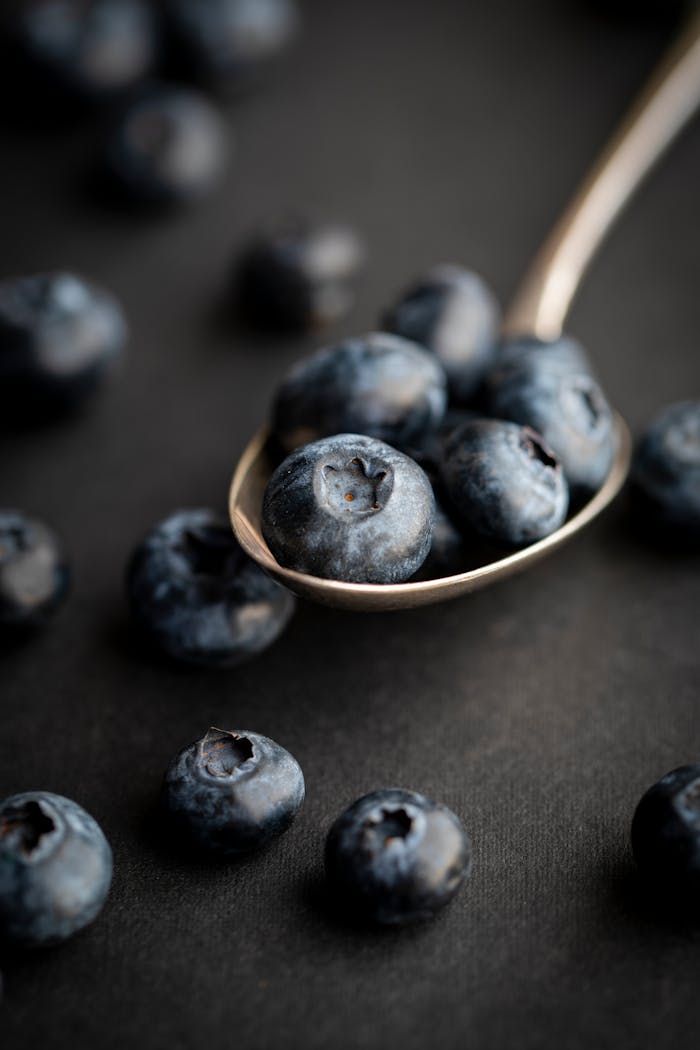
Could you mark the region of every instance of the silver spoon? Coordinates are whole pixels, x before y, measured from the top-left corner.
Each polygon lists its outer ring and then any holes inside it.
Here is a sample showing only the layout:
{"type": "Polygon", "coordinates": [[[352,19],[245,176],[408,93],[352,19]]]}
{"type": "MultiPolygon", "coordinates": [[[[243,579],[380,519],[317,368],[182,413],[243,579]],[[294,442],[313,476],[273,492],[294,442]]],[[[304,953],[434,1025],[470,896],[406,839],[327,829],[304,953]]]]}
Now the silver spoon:
{"type": "MultiPolygon", "coordinates": [[[[510,307],[503,326],[504,335],[532,334],[546,340],[559,336],[574,295],[596,251],[630,197],[700,104],[700,13],[693,16],[640,95],[537,254],[510,307]]],[[[613,465],[603,485],[588,503],[556,531],[540,541],[495,561],[460,574],[425,581],[388,585],[347,583],[315,577],[280,566],[271,554],[259,529],[263,492],[273,468],[265,452],[267,433],[263,430],[253,437],[238,463],[230,489],[230,514],[233,531],[244,550],[270,575],[298,595],[330,606],[360,611],[407,609],[450,599],[478,589],[518,571],[548,554],[593,520],[619,492],[628,473],[631,448],[630,434],[620,414],[615,415],[617,449],[613,465]]]]}

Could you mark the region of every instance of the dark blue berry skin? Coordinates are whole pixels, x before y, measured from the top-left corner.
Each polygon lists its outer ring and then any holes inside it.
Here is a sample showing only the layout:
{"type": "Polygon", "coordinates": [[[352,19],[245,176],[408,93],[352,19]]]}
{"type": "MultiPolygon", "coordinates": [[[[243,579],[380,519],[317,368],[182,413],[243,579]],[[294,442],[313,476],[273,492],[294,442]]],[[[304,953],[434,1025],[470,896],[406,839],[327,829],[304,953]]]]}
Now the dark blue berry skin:
{"type": "Polygon", "coordinates": [[[26,413],[31,417],[77,406],[97,388],[121,353],[127,337],[127,328],[123,312],[112,296],[75,275],[64,271],[0,280],[0,410],[11,415],[26,413]]]}
{"type": "Polygon", "coordinates": [[[304,778],[299,764],[289,752],[267,737],[244,730],[229,731],[211,728],[203,738],[183,749],[172,761],[165,776],[162,798],[165,809],[183,845],[228,856],[234,856],[258,849],[288,829],[304,802],[305,792],[304,778]]]}
{"type": "Polygon", "coordinates": [[[157,45],[157,35],[153,14],[148,5],[140,0],[32,0],[22,6],[15,28],[17,44],[36,72],[48,81],[48,85],[88,101],[101,101],[129,88],[145,76],[153,66],[157,45]]]}
{"type": "Polygon", "coordinates": [[[415,581],[429,580],[465,572],[472,566],[474,544],[470,542],[443,506],[436,493],[436,505],[435,520],[430,549],[425,560],[411,579],[415,581]]]}
{"type": "Polygon", "coordinates": [[[253,327],[297,333],[324,327],[346,314],[354,303],[354,285],[364,257],[363,245],[352,230],[337,226],[303,227],[299,226],[266,236],[262,236],[249,245],[238,263],[235,280],[235,293],[239,312],[253,327]]]}
{"type": "Polygon", "coordinates": [[[686,401],[672,404],[657,416],[638,443],[633,463],[631,483],[635,513],[644,531],[661,540],[680,542],[684,547],[700,548],[700,401],[686,401]]]}
{"type": "Polygon", "coordinates": [[[284,450],[288,451],[324,437],[342,433],[364,434],[399,447],[421,442],[427,433],[437,428],[443,418],[446,406],[446,381],[444,371],[434,356],[416,344],[397,336],[375,332],[320,351],[298,363],[287,376],[277,394],[273,411],[272,431],[284,450]]]}
{"type": "Polygon", "coordinates": [[[331,828],[326,842],[325,861],[327,879],[339,907],[356,913],[380,924],[403,924],[429,918],[452,899],[471,871],[471,845],[459,819],[446,807],[412,791],[389,789],[373,792],[360,798],[341,815],[331,828]]]}
{"type": "Polygon", "coordinates": [[[23,630],[42,626],[64,601],[69,587],[70,573],[67,561],[56,536],[45,524],[16,510],[0,510],[0,632],[23,630]]]}
{"type": "Polygon", "coordinates": [[[174,66],[184,73],[215,87],[239,89],[257,80],[264,68],[286,48],[296,35],[299,23],[299,13],[295,0],[166,0],[164,7],[165,24],[174,66]]]}
{"type": "Polygon", "coordinates": [[[526,362],[529,368],[542,366],[564,374],[593,373],[591,362],[585,348],[575,339],[568,335],[563,335],[556,339],[547,341],[531,336],[525,336],[508,339],[498,345],[493,366],[487,377],[489,385],[499,386],[512,370],[518,371],[526,362]]]}
{"type": "Polygon", "coordinates": [[[493,361],[500,319],[500,309],[492,292],[477,274],[458,266],[442,265],[435,268],[405,292],[396,304],[383,316],[382,327],[428,348],[438,356],[447,374],[451,397],[457,403],[468,402],[479,386],[485,373],[493,361]]]}
{"type": "Polygon", "coordinates": [[[610,471],[615,451],[614,421],[611,409],[600,386],[588,371],[569,369],[553,359],[549,364],[543,354],[529,355],[525,354],[521,366],[514,364],[488,383],[490,415],[528,426],[540,434],[561,461],[573,498],[577,501],[587,498],[599,489],[610,471]]]}
{"type": "Polygon", "coordinates": [[[465,527],[494,542],[517,546],[532,543],[551,533],[564,522],[568,507],[568,488],[559,461],[536,433],[529,428],[501,420],[476,419],[462,424],[447,438],[441,470],[441,478],[452,507],[465,527]]]}
{"type": "Polygon", "coordinates": [[[62,796],[42,791],[35,791],[11,796],[0,803],[0,937],[24,946],[48,945],[64,941],[93,921],[101,910],[109,890],[112,873],[112,853],[109,845],[97,822],[76,803],[62,796]]]}
{"type": "Polygon", "coordinates": [[[112,130],[108,141],[105,160],[107,176],[113,187],[134,203],[155,207],[189,203],[206,195],[217,183],[222,173],[226,152],[226,142],[223,122],[217,111],[207,98],[195,91],[178,87],[156,86],[143,90],[123,109],[112,130]]]}
{"type": "Polygon", "coordinates": [[[429,552],[435,516],[434,496],[427,476],[414,461],[382,442],[359,435],[341,434],[298,448],[274,472],[265,490],[261,521],[263,534],[275,559],[282,565],[310,575],[349,582],[386,584],[406,581],[420,566],[429,552]]]}
{"type": "Polygon", "coordinates": [[[233,666],[267,648],[282,632],[294,611],[295,601],[292,595],[272,581],[242,550],[234,539],[229,524],[212,511],[200,509],[177,512],[157,525],[146,537],[133,554],[127,571],[127,591],[134,620],[156,647],[175,658],[208,666],[233,666]]]}
{"type": "Polygon", "coordinates": [[[681,767],[670,772],[649,789],[638,804],[633,818],[631,834],[633,852],[640,870],[653,881],[697,892],[700,888],[700,763],[681,767]]]}

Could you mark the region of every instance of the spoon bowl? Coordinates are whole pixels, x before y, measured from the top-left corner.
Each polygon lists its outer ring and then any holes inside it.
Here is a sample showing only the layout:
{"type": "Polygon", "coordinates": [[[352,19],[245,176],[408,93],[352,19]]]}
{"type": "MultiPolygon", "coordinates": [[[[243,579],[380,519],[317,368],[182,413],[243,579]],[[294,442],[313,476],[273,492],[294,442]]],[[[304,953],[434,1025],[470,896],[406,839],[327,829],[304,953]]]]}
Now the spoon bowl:
{"type": "MultiPolygon", "coordinates": [[[[700,13],[691,17],[686,28],[665,57],[547,238],[522,282],[504,322],[506,336],[530,334],[545,340],[558,338],[578,286],[598,248],[631,195],[700,105],[700,13]]],[[[274,467],[267,453],[267,432],[261,431],[250,441],[236,469],[230,489],[230,516],[234,533],[246,553],[280,583],[298,595],[329,606],[358,611],[408,609],[447,600],[479,589],[521,570],[550,553],[592,521],[616,496],[627,477],[631,455],[631,437],[622,417],[615,413],[615,454],[609,474],[596,494],[558,529],[541,540],[504,557],[459,574],[428,580],[387,585],[349,583],[316,577],[282,567],[273,557],[261,533],[261,510],[264,490],[274,467]]]]}
{"type": "Polygon", "coordinates": [[[233,530],[240,545],[268,574],[297,595],[333,607],[357,611],[383,611],[412,608],[444,601],[469,593],[522,570],[565,542],[598,515],[615,497],[624,483],[629,467],[631,448],[630,434],[621,416],[615,414],[616,454],[608,476],[599,491],[557,530],[538,542],[497,560],[462,573],[430,580],[387,585],[348,583],[312,576],[285,568],[274,559],[261,533],[260,518],[264,490],[274,467],[267,452],[267,431],[261,431],[253,438],[244,452],[236,469],[230,491],[230,513],[233,530]]]}

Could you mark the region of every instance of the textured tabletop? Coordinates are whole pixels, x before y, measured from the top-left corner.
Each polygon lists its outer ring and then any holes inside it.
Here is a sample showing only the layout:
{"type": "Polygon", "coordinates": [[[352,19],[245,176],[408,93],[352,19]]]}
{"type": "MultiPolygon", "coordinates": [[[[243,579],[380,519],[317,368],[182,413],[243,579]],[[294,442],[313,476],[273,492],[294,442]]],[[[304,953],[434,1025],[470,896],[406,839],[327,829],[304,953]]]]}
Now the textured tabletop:
{"type": "MultiPolygon", "coordinates": [[[[304,35],[265,88],[226,105],[238,150],[227,184],[194,209],[152,219],[109,210],[83,192],[94,147],[92,125],[0,132],[0,266],[3,275],[55,267],[76,269],[113,290],[123,302],[133,331],[123,371],[80,419],[0,437],[0,505],[17,505],[46,517],[64,537],[76,570],[73,596],[48,630],[21,648],[0,652],[0,796],[38,787],[68,795],[98,818],[115,850],[114,889],[97,924],[62,947],[22,956],[3,953],[2,1049],[199,1050],[205,1048],[336,1050],[464,1050],[628,1050],[697,1047],[700,1036],[700,925],[649,903],[635,882],[628,843],[631,814],[642,791],[664,772],[700,756],[700,564],[650,550],[628,535],[620,505],[538,568],[445,606],[398,614],[353,615],[302,605],[287,632],[263,657],[225,673],[192,670],[151,657],[131,636],[123,594],[123,568],[132,546],[154,522],[180,506],[224,506],[231,472],[282,371],[319,340],[252,337],[222,320],[220,307],[232,260],[248,233],[269,218],[297,213],[349,222],[366,236],[371,256],[357,305],[323,340],[367,330],[400,287],[435,261],[459,261],[482,272],[506,303],[535,247],[659,53],[668,33],[660,27],[613,24],[576,0],[402,0],[307,0],[304,35]],[[320,890],[324,833],[341,808],[367,790],[396,784],[443,800],[461,816],[475,844],[473,878],[435,922],[403,931],[361,931],[327,913],[320,890]],[[294,827],[268,851],[238,864],[193,864],[167,852],[153,831],[153,812],[163,771],[173,753],[212,725],[257,729],[288,747],[305,769],[308,802],[294,827]]],[[[592,270],[569,324],[589,348],[611,399],[637,431],[663,403],[700,393],[700,124],[689,130],[630,208],[592,270]]]]}

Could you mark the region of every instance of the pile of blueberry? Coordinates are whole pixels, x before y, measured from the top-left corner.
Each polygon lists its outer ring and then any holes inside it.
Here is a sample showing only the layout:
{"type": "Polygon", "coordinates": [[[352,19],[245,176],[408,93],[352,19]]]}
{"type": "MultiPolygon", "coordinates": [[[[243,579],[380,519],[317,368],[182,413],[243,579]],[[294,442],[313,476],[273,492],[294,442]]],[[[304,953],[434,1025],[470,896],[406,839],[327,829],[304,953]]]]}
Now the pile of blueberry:
{"type": "Polygon", "coordinates": [[[262,511],[262,531],[279,564],[304,573],[350,582],[395,583],[412,579],[429,557],[438,575],[460,572],[485,548],[506,550],[536,542],[563,525],[570,507],[576,508],[599,488],[610,470],[615,450],[613,415],[582,348],[567,335],[550,343],[528,338],[498,343],[499,308],[492,293],[478,275],[457,266],[439,266],[406,291],[383,318],[384,330],[349,339],[314,354],[294,367],[278,389],[271,417],[271,447],[284,457],[267,484],[262,511]]]}

